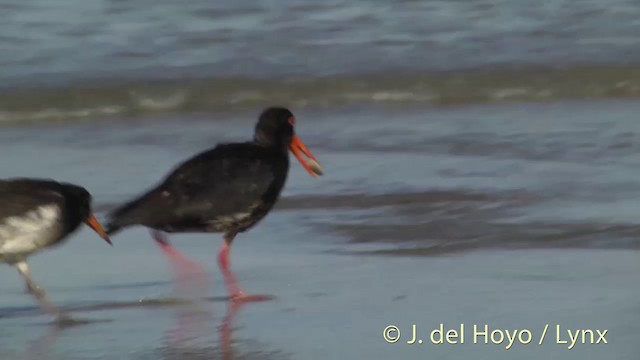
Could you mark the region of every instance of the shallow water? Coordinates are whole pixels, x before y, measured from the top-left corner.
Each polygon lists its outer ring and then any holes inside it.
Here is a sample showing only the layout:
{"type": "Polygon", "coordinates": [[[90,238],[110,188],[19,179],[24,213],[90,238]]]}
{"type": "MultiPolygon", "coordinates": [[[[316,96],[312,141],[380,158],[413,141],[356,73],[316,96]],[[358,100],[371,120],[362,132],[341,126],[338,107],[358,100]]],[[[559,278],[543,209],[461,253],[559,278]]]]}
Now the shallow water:
{"type": "MultiPolygon", "coordinates": [[[[215,235],[177,235],[173,244],[206,267],[209,276],[194,286],[176,283],[163,255],[141,227],[116,235],[112,249],[86,228],[72,237],[66,245],[30,258],[34,278],[59,305],[92,324],[57,330],[32,302],[16,272],[5,266],[0,274],[0,359],[254,359],[413,358],[628,359],[638,354],[638,288],[632,285],[640,267],[636,195],[640,192],[637,149],[640,127],[636,119],[640,103],[629,101],[599,101],[404,109],[347,107],[330,110],[296,110],[298,133],[325,167],[325,176],[313,180],[294,162],[280,205],[259,226],[237,238],[231,257],[240,282],[252,293],[275,295],[275,300],[245,305],[229,318],[223,283],[214,258],[221,239],[215,235]],[[428,332],[422,345],[406,345],[412,323],[425,330],[433,330],[441,323],[451,327],[466,326],[466,344],[436,346],[428,342],[428,332]],[[473,324],[494,328],[530,330],[534,339],[530,345],[473,344],[473,324]],[[554,337],[556,323],[563,328],[608,330],[608,344],[578,344],[570,351],[554,337]],[[389,345],[381,335],[387,325],[399,326],[402,339],[389,345]],[[546,323],[551,328],[543,345],[536,345],[546,323]]],[[[52,177],[84,184],[93,193],[99,219],[107,209],[152,185],[177,162],[218,142],[248,138],[256,113],[245,112],[135,122],[125,119],[89,124],[5,127],[0,135],[1,148],[0,167],[11,176],[52,177]]]]}

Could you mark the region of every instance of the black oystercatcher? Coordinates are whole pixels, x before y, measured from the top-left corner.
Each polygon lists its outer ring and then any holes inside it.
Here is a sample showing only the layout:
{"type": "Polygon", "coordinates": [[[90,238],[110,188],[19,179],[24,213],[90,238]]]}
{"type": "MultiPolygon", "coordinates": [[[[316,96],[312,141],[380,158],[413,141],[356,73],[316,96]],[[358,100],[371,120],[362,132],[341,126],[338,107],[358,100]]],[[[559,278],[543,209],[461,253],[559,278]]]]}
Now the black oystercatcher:
{"type": "Polygon", "coordinates": [[[256,124],[253,142],[221,144],[214,148],[201,153],[184,162],[172,171],[161,183],[136,199],[112,211],[109,216],[111,220],[107,226],[107,233],[112,234],[127,226],[142,225],[152,229],[151,234],[166,253],[175,258],[183,258],[162,235],[161,231],[169,233],[186,232],[224,233],[224,242],[218,254],[218,264],[222,272],[232,300],[237,301],[261,300],[245,295],[238,285],[230,269],[228,257],[231,244],[237,234],[248,230],[266,216],[278,199],[286,180],[289,168],[289,149],[311,176],[322,175],[322,171],[315,158],[294,132],[295,118],[287,108],[272,107],[263,111],[256,124]],[[305,160],[302,155],[306,155],[310,160],[305,160]]]}
{"type": "Polygon", "coordinates": [[[29,292],[35,297],[43,309],[61,321],[68,319],[56,306],[47,299],[45,292],[36,285],[30,276],[26,258],[30,255],[44,248],[59,244],[83,222],[93,229],[106,241],[111,244],[110,240],[107,234],[91,212],[91,196],[87,190],[79,186],[67,183],[61,183],[50,180],[38,179],[14,178],[16,179],[0,180],[0,261],[15,266],[24,278],[29,292]]]}

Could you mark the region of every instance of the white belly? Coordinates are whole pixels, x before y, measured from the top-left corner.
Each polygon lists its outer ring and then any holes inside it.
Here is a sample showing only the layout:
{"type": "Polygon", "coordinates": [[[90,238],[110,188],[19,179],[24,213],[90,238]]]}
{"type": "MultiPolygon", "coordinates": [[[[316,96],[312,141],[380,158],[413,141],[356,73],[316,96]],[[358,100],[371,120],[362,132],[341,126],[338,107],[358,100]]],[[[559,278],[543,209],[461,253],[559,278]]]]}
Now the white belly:
{"type": "Polygon", "coordinates": [[[0,222],[0,260],[7,262],[13,262],[19,260],[40,249],[57,242],[62,234],[61,210],[58,206],[52,204],[41,206],[20,216],[15,216],[4,219],[0,222]]]}

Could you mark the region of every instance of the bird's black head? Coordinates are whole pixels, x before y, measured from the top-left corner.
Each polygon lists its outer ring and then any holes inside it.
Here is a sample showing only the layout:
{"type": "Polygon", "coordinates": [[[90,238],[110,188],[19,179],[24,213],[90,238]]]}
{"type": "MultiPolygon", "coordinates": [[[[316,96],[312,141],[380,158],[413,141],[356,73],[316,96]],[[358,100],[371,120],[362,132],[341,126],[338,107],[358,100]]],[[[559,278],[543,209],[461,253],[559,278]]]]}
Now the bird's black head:
{"type": "Polygon", "coordinates": [[[91,209],[92,196],[85,188],[73,184],[63,183],[62,186],[62,193],[66,200],[67,218],[68,227],[75,229],[82,221],[91,228],[106,241],[111,245],[111,241],[101,225],[94,216],[91,209]]]}
{"type": "Polygon", "coordinates": [[[91,207],[92,197],[90,193],[84,188],[73,184],[62,183],[62,191],[68,205],[70,205],[73,209],[74,214],[80,219],[85,219],[91,212],[91,207]]]}
{"type": "Polygon", "coordinates": [[[295,133],[294,128],[295,118],[291,111],[283,107],[271,107],[264,110],[261,114],[255,128],[255,141],[260,144],[266,146],[282,146],[286,150],[291,140],[295,133]]]}
{"type": "Polygon", "coordinates": [[[262,112],[256,125],[254,139],[256,143],[266,147],[276,148],[286,154],[288,149],[292,152],[311,176],[322,175],[322,171],[320,166],[315,158],[300,139],[295,134],[295,129],[296,120],[291,111],[283,107],[271,107],[266,109],[262,112]],[[309,163],[303,159],[301,152],[310,159],[309,163]]]}

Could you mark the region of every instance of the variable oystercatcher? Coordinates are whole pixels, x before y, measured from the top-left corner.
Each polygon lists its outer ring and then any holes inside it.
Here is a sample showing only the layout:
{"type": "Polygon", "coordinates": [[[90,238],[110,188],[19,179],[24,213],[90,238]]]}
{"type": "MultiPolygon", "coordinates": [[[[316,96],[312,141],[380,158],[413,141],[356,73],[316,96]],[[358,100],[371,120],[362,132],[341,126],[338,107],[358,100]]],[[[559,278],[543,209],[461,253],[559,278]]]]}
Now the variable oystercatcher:
{"type": "Polygon", "coordinates": [[[187,232],[224,233],[224,241],[218,253],[218,264],[222,272],[232,300],[237,301],[258,300],[262,298],[248,296],[240,289],[230,267],[228,258],[232,242],[238,233],[245,232],[265,217],[278,199],[286,180],[289,168],[289,149],[311,176],[322,175],[322,171],[316,159],[294,132],[295,117],[287,108],[271,107],[262,112],[255,127],[254,140],[249,142],[220,144],[191,158],[178,166],[157,186],[135,199],[110,212],[107,233],[111,235],[127,226],[140,225],[150,228],[152,236],[167,254],[176,260],[185,259],[165,239],[162,232],[170,233],[187,232]],[[303,154],[310,159],[305,160],[303,154]]]}
{"type": "Polygon", "coordinates": [[[43,179],[14,178],[0,181],[0,261],[15,266],[24,278],[29,292],[34,296],[44,310],[53,315],[60,321],[69,320],[53,303],[48,300],[45,293],[31,278],[26,260],[28,256],[47,247],[59,244],[83,222],[93,229],[106,241],[111,244],[109,237],[91,211],[91,196],[87,190],[80,186],[43,179]]]}

